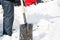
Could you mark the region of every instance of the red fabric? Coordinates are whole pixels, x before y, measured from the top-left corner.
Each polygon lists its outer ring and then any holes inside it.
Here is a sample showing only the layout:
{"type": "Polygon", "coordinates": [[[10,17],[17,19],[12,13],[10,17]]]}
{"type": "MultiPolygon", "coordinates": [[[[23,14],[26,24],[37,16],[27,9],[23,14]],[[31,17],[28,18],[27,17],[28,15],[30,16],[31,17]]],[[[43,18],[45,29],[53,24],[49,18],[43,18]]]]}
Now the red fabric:
{"type": "Polygon", "coordinates": [[[36,4],[36,0],[24,0],[26,6],[30,6],[32,3],[36,4]]]}

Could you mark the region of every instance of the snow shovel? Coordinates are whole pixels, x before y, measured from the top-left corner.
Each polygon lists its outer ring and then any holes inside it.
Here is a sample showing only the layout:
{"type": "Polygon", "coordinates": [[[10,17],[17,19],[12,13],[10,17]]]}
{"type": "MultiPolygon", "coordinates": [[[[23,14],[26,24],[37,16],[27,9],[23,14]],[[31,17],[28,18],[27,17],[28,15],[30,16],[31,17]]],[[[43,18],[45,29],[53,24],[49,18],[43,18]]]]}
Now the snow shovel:
{"type": "MultiPolygon", "coordinates": [[[[23,11],[23,12],[24,24],[21,24],[20,27],[20,40],[32,40],[32,32],[33,24],[29,23],[27,23],[26,16],[24,10],[23,11]]],[[[21,1],[21,6],[24,7],[23,2],[23,0],[19,0],[21,1]]]]}

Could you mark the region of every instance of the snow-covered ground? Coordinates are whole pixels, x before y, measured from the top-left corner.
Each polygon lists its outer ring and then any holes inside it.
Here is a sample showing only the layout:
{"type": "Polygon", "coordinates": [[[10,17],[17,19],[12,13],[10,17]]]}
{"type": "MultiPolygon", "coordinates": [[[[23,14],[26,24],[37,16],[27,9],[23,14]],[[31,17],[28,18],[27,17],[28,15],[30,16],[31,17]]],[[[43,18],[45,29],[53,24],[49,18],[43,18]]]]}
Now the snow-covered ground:
{"type": "MultiPolygon", "coordinates": [[[[40,3],[35,6],[36,5],[32,5],[29,7],[25,7],[25,11],[28,24],[29,23],[33,23],[33,40],[60,40],[59,36],[60,38],[60,10],[59,12],[60,8],[60,7],[57,3],[57,1],[49,1],[51,2],[44,3],[40,3]]],[[[14,30],[15,28],[15,31],[13,31],[13,40],[19,40],[19,36],[20,32],[19,34],[20,29],[18,28],[20,28],[20,24],[23,24],[24,23],[23,18],[23,16],[21,12],[21,7],[19,6],[20,7],[16,6],[15,9],[15,17],[13,27],[14,30]]],[[[2,18],[3,14],[2,9],[0,12],[0,25],[1,23],[0,27],[1,31],[2,29],[1,25],[2,26],[3,19],[2,21],[3,16],[2,18]]],[[[1,7],[1,6],[0,5],[0,7],[1,7]]]]}

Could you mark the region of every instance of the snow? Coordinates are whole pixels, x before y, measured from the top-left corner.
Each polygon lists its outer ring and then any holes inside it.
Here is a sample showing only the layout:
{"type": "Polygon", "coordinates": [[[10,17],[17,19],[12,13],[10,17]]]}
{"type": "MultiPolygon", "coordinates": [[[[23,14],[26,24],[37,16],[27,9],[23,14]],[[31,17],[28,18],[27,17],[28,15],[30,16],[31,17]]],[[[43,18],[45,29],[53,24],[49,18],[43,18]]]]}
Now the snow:
{"type": "MultiPolygon", "coordinates": [[[[59,26],[60,25],[60,11],[59,10],[60,10],[60,6],[58,6],[57,1],[51,1],[46,3],[40,3],[36,5],[32,5],[28,7],[28,6],[23,8],[25,8],[26,18],[27,18],[27,21],[28,23],[33,23],[33,40],[60,40],[59,36],[60,37],[60,27],[59,26]]],[[[13,40],[19,40],[19,35],[20,33],[19,33],[20,32],[20,29],[19,29],[20,28],[20,24],[24,24],[24,20],[23,20],[23,14],[22,14],[21,6],[16,6],[14,11],[15,11],[15,15],[14,16],[15,18],[14,19],[13,29],[15,29],[15,31],[13,31],[13,36],[12,37],[13,37],[13,40]]],[[[4,21],[2,19],[3,18],[2,15],[3,15],[2,9],[1,9],[1,11],[0,11],[0,22],[2,26],[2,22],[4,21]]],[[[0,8],[2,8],[0,7],[0,8]]],[[[1,30],[2,30],[2,29],[1,30]]]]}

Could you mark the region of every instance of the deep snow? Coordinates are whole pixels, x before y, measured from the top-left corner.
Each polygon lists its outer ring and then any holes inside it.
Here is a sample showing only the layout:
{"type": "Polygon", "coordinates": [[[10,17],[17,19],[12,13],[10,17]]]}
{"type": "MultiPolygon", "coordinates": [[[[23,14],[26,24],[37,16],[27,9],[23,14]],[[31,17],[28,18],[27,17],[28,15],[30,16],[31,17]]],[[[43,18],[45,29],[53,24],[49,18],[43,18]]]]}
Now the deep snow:
{"type": "MultiPolygon", "coordinates": [[[[44,3],[40,3],[36,5],[32,5],[29,7],[25,7],[25,11],[28,24],[29,23],[33,23],[34,27],[33,25],[33,40],[60,40],[59,36],[60,38],[59,34],[60,36],[60,26],[59,28],[60,22],[60,10],[59,12],[60,9],[59,4],[58,6],[57,1],[52,1],[50,2],[44,3]]],[[[14,30],[15,28],[15,31],[13,31],[13,40],[19,40],[19,33],[20,29],[18,28],[20,28],[20,24],[23,24],[24,23],[23,18],[23,16],[21,12],[21,7],[19,6],[20,7],[16,6],[15,9],[15,16],[14,14],[15,17],[13,27],[14,30]]],[[[2,21],[3,17],[2,18],[3,14],[2,10],[1,9],[0,16],[0,25],[1,23],[0,27],[1,31],[3,29],[1,28],[3,20],[2,21]]],[[[1,6],[0,5],[0,7],[1,7],[1,6]]]]}

